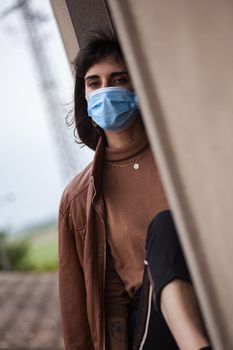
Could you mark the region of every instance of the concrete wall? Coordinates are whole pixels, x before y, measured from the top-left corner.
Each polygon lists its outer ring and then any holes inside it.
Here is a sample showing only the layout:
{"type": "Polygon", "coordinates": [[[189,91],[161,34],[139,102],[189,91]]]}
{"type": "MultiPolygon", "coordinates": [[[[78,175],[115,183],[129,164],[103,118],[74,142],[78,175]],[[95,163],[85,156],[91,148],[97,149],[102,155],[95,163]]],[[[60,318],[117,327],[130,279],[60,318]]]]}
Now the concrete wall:
{"type": "Polygon", "coordinates": [[[192,2],[181,0],[164,1],[160,0],[108,0],[110,9],[127,58],[136,88],[139,94],[144,117],[151,143],[163,177],[165,185],[180,233],[181,239],[192,273],[211,336],[217,349],[233,350],[233,305],[232,301],[233,289],[233,240],[232,229],[233,203],[233,49],[232,41],[233,25],[233,3],[229,0],[197,0],[192,2]]]}
{"type": "Polygon", "coordinates": [[[87,0],[89,1],[81,0],[50,0],[60,31],[63,41],[68,57],[70,63],[73,62],[77,54],[79,48],[85,41],[86,36],[91,30],[95,30],[97,28],[111,28],[111,22],[107,8],[105,4],[104,0],[87,0]]]}
{"type": "Polygon", "coordinates": [[[79,48],[77,36],[76,34],[72,23],[70,14],[68,10],[67,5],[65,0],[50,0],[53,10],[60,32],[63,42],[70,64],[73,62],[77,54],[79,48]]]}

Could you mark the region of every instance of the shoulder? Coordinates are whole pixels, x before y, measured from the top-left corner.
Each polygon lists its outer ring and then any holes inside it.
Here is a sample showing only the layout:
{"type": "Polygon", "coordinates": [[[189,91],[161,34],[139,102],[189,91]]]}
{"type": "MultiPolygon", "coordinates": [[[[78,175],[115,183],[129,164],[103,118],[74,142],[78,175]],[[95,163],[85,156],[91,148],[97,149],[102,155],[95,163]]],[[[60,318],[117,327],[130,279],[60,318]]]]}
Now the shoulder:
{"type": "Polygon", "coordinates": [[[82,197],[86,195],[87,191],[89,185],[92,180],[92,170],[93,162],[91,162],[84,170],[72,179],[63,192],[60,203],[60,207],[59,210],[61,215],[65,216],[71,205],[74,202],[81,200],[82,197]]]}

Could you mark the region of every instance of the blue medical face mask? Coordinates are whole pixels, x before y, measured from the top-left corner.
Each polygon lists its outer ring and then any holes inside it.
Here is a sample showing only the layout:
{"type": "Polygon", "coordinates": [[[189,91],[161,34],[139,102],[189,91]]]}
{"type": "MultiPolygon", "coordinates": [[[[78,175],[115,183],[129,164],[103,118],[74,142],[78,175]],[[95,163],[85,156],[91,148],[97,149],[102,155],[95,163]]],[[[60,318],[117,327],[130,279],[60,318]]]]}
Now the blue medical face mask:
{"type": "Polygon", "coordinates": [[[91,117],[94,122],[103,129],[109,131],[122,131],[128,128],[134,121],[138,115],[137,111],[139,103],[138,96],[134,92],[121,87],[106,87],[98,90],[91,93],[87,96],[88,112],[88,116],[91,117]]]}

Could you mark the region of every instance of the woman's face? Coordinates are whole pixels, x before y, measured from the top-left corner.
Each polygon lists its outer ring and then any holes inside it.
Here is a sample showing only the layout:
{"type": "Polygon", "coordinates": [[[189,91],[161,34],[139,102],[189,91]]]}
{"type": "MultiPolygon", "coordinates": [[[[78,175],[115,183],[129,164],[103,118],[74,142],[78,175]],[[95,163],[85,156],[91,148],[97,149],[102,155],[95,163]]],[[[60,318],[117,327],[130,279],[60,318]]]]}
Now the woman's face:
{"type": "Polygon", "coordinates": [[[86,73],[85,78],[85,91],[86,97],[92,92],[97,90],[101,88],[110,87],[123,87],[129,90],[134,91],[131,81],[124,62],[117,62],[114,57],[108,57],[90,67],[86,73]]]}

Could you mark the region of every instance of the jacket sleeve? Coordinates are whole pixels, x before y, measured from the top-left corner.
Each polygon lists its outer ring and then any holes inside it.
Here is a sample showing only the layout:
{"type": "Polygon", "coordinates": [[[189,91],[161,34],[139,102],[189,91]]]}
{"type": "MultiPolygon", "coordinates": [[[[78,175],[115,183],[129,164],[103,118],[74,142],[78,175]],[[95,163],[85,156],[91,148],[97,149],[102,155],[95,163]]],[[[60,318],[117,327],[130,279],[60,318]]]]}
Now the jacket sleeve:
{"type": "Polygon", "coordinates": [[[71,226],[67,217],[65,216],[60,206],[58,227],[59,239],[59,292],[61,312],[61,316],[63,336],[66,350],[91,350],[93,348],[89,325],[87,317],[86,304],[86,295],[82,265],[76,247],[78,241],[75,237],[75,233],[71,226]]]}

